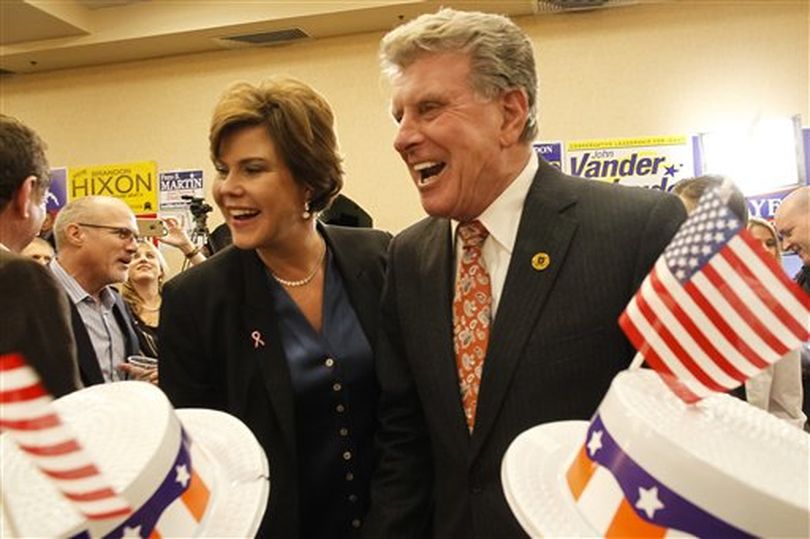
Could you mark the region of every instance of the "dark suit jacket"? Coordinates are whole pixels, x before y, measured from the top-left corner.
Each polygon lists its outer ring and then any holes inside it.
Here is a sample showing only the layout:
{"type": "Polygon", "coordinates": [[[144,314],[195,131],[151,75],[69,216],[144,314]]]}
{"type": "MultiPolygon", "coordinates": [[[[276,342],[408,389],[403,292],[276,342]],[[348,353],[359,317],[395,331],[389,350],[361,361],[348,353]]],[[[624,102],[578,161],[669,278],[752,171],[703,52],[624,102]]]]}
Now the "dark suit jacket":
{"type": "Polygon", "coordinates": [[[56,281],[49,270],[36,262],[0,249],[0,354],[15,352],[21,353],[40,376],[45,386],[55,398],[78,389],[80,385],[76,357],[76,349],[68,313],[68,306],[62,286],[56,281]]]}
{"type": "MultiPolygon", "coordinates": [[[[294,395],[273,306],[273,299],[263,264],[254,251],[244,251],[231,246],[200,265],[191,268],[168,282],[164,288],[159,335],[160,349],[160,385],[176,407],[202,407],[223,410],[245,421],[264,449],[270,464],[271,495],[261,530],[261,536],[295,539],[299,534],[299,519],[294,395]],[[266,346],[256,347],[252,335],[258,331],[266,346]]],[[[382,288],[385,253],[391,235],[375,230],[322,226],[321,230],[332,252],[352,305],[369,342],[373,345],[376,338],[379,296],[382,288]]]]}
{"type": "MultiPolygon", "coordinates": [[[[70,307],[73,330],[78,354],[78,360],[82,383],[86,386],[105,383],[100,365],[89,335],[79,312],[77,308],[63,289],[63,293],[67,299],[70,307]]],[[[139,342],[134,326],[122,297],[113,290],[115,301],[112,310],[117,323],[121,329],[125,340],[125,356],[141,354],[139,342]]]]}
{"type": "Polygon", "coordinates": [[[468,434],[461,404],[452,337],[452,303],[454,271],[450,221],[430,217],[401,232],[391,243],[382,308],[382,338],[378,349],[377,370],[382,390],[378,444],[382,456],[372,485],[372,505],[364,531],[367,537],[399,537],[480,538],[524,536],[505,499],[500,480],[501,459],[515,436],[536,424],[567,419],[587,419],[593,414],[614,375],[628,365],[635,352],[617,325],[617,318],[686,215],[678,198],[642,188],[629,188],[569,177],[542,161],[528,194],[484,363],[474,433],[468,434]],[[532,268],[532,256],[540,252],[548,253],[550,264],[540,272],[532,268]]]}

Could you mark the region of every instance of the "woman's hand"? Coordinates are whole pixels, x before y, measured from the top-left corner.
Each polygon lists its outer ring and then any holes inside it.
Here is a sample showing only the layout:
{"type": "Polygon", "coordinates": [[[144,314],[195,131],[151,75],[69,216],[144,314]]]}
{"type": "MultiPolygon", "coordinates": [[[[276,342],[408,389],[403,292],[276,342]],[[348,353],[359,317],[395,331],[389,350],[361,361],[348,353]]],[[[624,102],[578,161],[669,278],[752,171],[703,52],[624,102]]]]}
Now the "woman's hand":
{"type": "Polygon", "coordinates": [[[168,234],[158,239],[162,242],[180,249],[185,253],[193,250],[194,246],[186,232],[180,225],[179,221],[173,217],[169,217],[164,220],[168,234]]]}
{"type": "Polygon", "coordinates": [[[175,218],[169,217],[164,220],[167,230],[167,234],[158,240],[162,242],[180,249],[192,265],[198,264],[206,259],[205,255],[201,252],[201,248],[194,246],[185,230],[181,227],[179,221],[175,218]]]}

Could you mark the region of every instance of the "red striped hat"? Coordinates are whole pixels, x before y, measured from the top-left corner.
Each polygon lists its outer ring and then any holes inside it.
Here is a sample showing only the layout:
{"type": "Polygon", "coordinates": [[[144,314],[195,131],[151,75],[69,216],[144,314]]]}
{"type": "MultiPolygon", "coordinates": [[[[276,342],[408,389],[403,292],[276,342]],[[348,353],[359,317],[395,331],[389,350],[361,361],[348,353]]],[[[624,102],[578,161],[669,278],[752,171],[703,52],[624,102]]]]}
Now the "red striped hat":
{"type": "Polygon", "coordinates": [[[639,369],[618,374],[591,422],[567,421],[539,425],[518,436],[508,448],[502,463],[502,481],[506,499],[520,524],[531,536],[568,537],[662,537],[666,536],[729,537],[773,536],[810,537],[810,503],[808,499],[810,435],[761,410],[725,394],[717,394],[691,406],[677,398],[652,370],[639,369]]]}
{"type": "Polygon", "coordinates": [[[153,385],[142,382],[121,382],[91,386],[54,401],[43,388],[38,377],[20,355],[0,355],[0,453],[2,457],[2,537],[105,537],[250,536],[255,535],[265,509],[269,492],[268,465],[265,454],[249,429],[233,416],[213,410],[191,409],[174,410],[165,395],[153,385]]]}

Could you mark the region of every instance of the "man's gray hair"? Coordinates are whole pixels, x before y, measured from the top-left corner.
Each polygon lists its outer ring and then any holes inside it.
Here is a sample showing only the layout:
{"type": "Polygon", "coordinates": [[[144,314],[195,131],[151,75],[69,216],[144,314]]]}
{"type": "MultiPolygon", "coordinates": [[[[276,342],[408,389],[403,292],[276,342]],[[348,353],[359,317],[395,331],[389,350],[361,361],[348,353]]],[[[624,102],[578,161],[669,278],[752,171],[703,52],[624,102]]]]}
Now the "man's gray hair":
{"type": "Polygon", "coordinates": [[[380,47],[380,57],[383,71],[392,78],[426,53],[459,52],[469,54],[471,61],[471,85],[482,97],[493,98],[505,91],[520,88],[524,89],[527,95],[529,108],[527,121],[520,138],[521,142],[531,142],[537,136],[537,77],[532,45],[525,33],[506,16],[477,12],[465,12],[446,8],[432,14],[425,14],[391,31],[383,37],[380,47]]]}
{"type": "Polygon", "coordinates": [[[76,199],[70,202],[60,209],[54,222],[53,230],[57,253],[66,243],[66,229],[68,225],[72,223],[91,222],[99,215],[103,213],[103,208],[112,204],[120,204],[126,206],[126,203],[113,197],[92,195],[76,199]]]}

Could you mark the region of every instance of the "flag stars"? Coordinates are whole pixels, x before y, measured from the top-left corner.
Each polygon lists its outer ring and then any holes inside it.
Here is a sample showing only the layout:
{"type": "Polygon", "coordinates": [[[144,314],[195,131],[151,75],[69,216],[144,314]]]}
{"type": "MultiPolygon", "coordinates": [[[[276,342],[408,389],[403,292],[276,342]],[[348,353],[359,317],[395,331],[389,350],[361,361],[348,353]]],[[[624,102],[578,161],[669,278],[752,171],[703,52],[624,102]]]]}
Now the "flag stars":
{"type": "Polygon", "coordinates": [[[649,489],[644,489],[643,487],[639,487],[639,498],[635,505],[635,507],[645,512],[648,519],[653,519],[656,511],[665,508],[664,504],[659,499],[657,486],[654,486],[649,489]]]}
{"type": "Polygon", "coordinates": [[[175,481],[182,485],[184,489],[186,488],[191,477],[186,464],[182,464],[175,467],[176,475],[175,481]]]}
{"type": "Polygon", "coordinates": [[[141,529],[141,525],[133,527],[126,526],[123,528],[123,532],[122,539],[135,539],[133,538],[142,539],[141,529]]]}
{"type": "Polygon", "coordinates": [[[587,445],[590,457],[593,457],[597,451],[603,447],[602,442],[603,431],[599,430],[597,431],[593,431],[587,445]]]}

